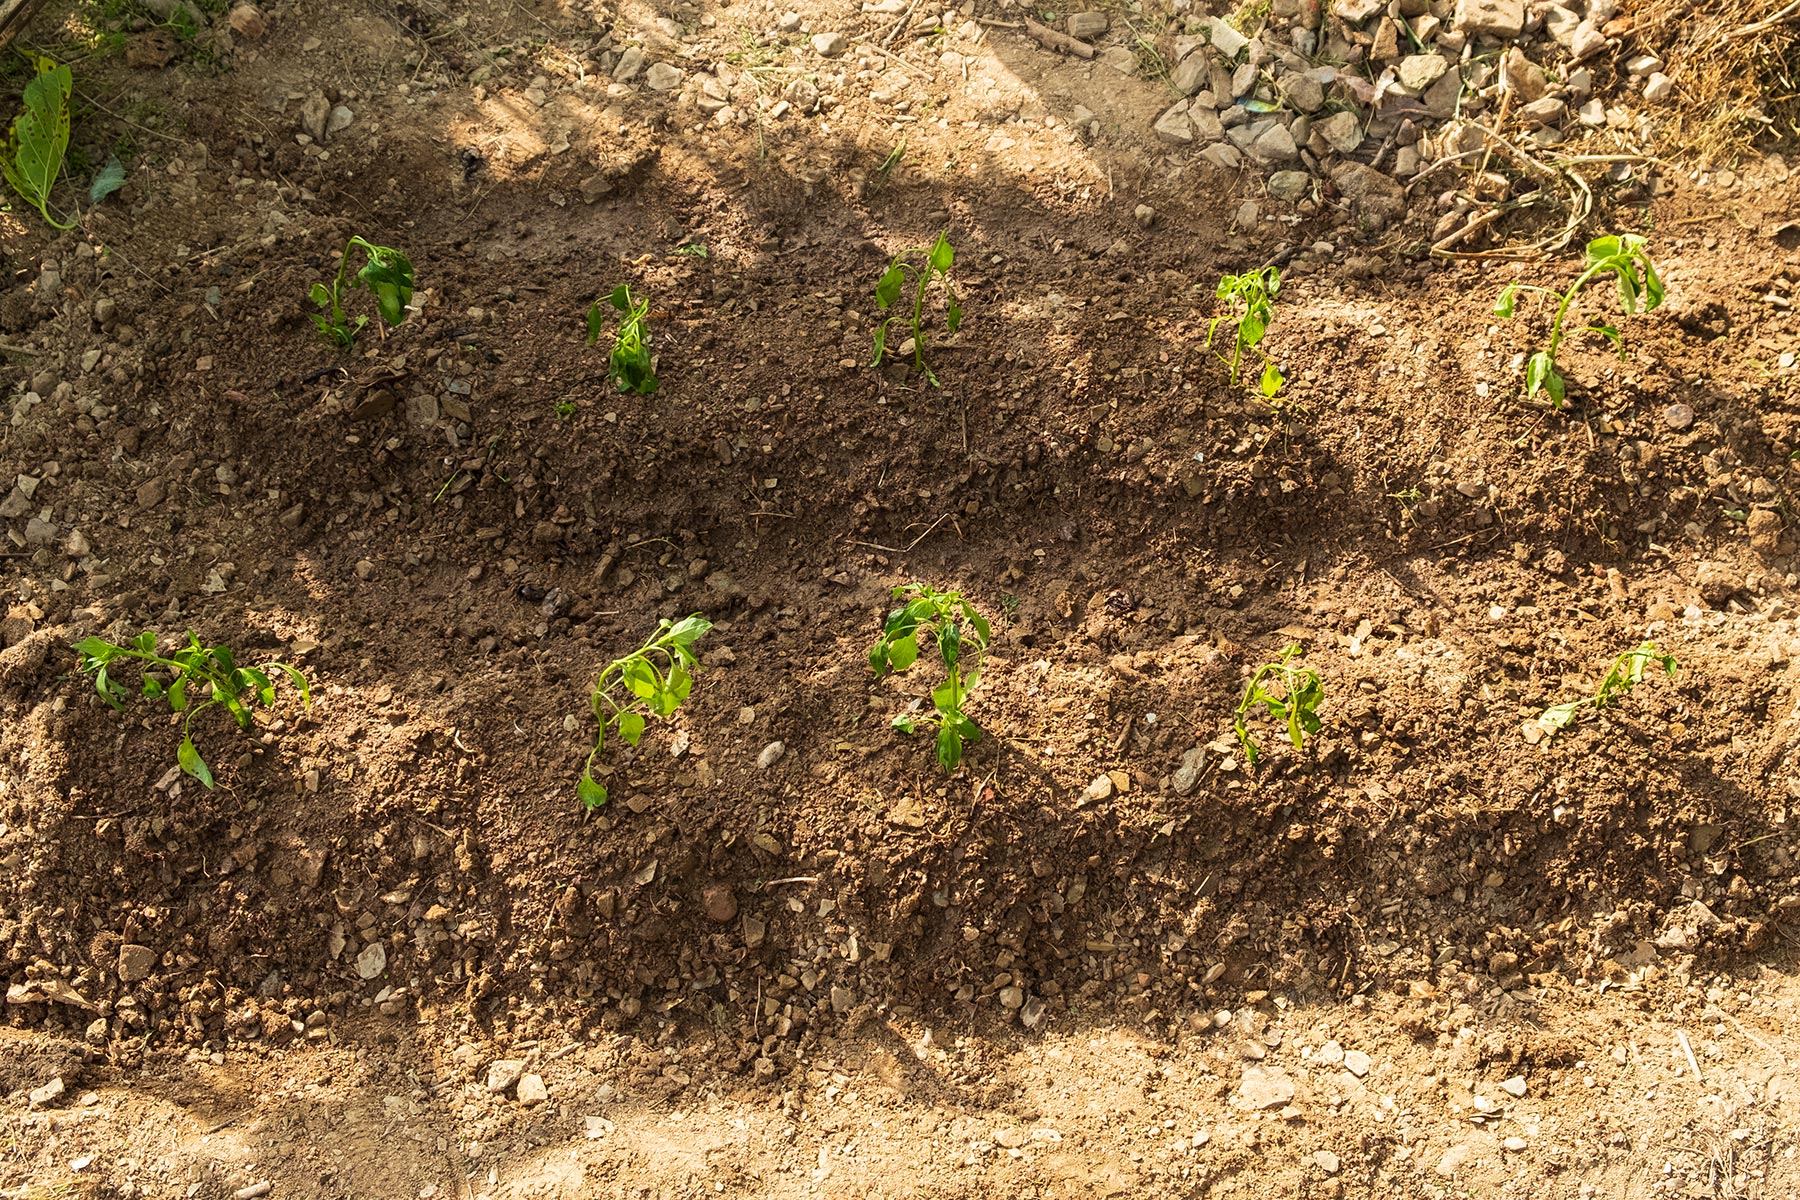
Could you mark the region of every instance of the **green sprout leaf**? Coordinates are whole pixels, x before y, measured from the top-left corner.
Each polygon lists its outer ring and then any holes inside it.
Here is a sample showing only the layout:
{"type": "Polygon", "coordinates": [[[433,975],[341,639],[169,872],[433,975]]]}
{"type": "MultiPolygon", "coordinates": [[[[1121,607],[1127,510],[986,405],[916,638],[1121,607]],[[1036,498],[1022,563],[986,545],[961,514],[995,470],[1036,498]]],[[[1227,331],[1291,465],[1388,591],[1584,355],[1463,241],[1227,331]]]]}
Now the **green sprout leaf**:
{"type": "Polygon", "coordinates": [[[696,613],[678,621],[660,620],[656,631],[637,649],[603,668],[590,691],[589,704],[599,726],[584,772],[577,784],[578,797],[586,809],[593,810],[606,802],[606,790],[592,779],[593,763],[602,751],[609,726],[630,746],[639,745],[651,718],[667,719],[690,697],[697,662],[691,648],[712,629],[712,623],[696,613]]]}
{"type": "Polygon", "coordinates": [[[21,109],[10,128],[4,155],[0,157],[0,170],[15,191],[38,210],[46,222],[58,229],[73,229],[76,221],[61,222],[51,215],[49,205],[51,194],[63,166],[70,137],[70,100],[73,86],[71,69],[43,56],[35,61],[36,76],[24,87],[21,109]]]}
{"type": "Polygon", "coordinates": [[[1254,769],[1262,756],[1261,749],[1251,737],[1246,719],[1259,705],[1284,726],[1290,743],[1298,750],[1304,748],[1306,737],[1317,733],[1323,726],[1316,712],[1324,698],[1323,683],[1316,671],[1293,665],[1292,660],[1303,653],[1298,643],[1288,645],[1273,661],[1263,665],[1252,675],[1235,714],[1234,733],[1245,753],[1248,767],[1254,769]]]}
{"type": "Polygon", "coordinates": [[[891,670],[904,671],[920,660],[922,644],[935,644],[946,675],[930,692],[932,711],[928,714],[901,713],[891,720],[892,727],[908,733],[934,725],[937,729],[935,743],[940,767],[953,772],[962,762],[966,746],[974,744],[980,737],[979,727],[963,712],[963,704],[979,682],[982,659],[992,636],[989,622],[958,592],[943,592],[915,583],[895,589],[895,598],[906,602],[889,613],[868,657],[877,679],[891,670]]]}
{"type": "Polygon", "coordinates": [[[939,281],[945,298],[945,326],[948,333],[954,334],[962,324],[964,312],[949,280],[949,272],[954,262],[955,252],[945,229],[930,247],[905,250],[895,257],[876,282],[875,295],[878,312],[891,314],[878,323],[874,334],[871,367],[879,367],[886,358],[889,326],[896,320],[909,319],[911,326],[914,367],[934,388],[941,385],[925,358],[927,335],[925,324],[925,303],[932,281],[939,281]],[[916,281],[911,312],[907,315],[891,312],[905,289],[909,269],[916,281]]]}

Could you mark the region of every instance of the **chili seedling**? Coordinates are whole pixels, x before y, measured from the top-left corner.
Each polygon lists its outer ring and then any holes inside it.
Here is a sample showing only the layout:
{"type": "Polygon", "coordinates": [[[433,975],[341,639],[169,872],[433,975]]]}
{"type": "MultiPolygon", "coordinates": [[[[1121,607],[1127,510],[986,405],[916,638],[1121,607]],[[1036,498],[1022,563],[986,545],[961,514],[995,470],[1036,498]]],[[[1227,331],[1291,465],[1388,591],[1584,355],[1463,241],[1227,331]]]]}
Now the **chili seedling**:
{"type": "Polygon", "coordinates": [[[949,279],[955,252],[945,229],[930,248],[909,249],[897,254],[877,282],[875,290],[878,310],[889,315],[878,325],[874,338],[874,356],[870,367],[879,366],[887,355],[887,339],[890,326],[902,316],[891,311],[901,297],[909,270],[916,280],[910,322],[912,333],[911,344],[915,366],[934,388],[941,385],[925,359],[924,309],[928,288],[934,278],[940,281],[945,298],[944,322],[948,334],[955,334],[962,321],[963,311],[949,279]]]}
{"type": "Polygon", "coordinates": [[[195,717],[210,706],[223,704],[242,732],[252,729],[252,707],[273,705],[275,696],[270,671],[284,674],[300,692],[304,705],[310,708],[310,686],[304,675],[289,664],[273,661],[256,666],[239,667],[228,646],[204,647],[190,630],[187,645],[166,657],[157,653],[157,634],[147,631],[123,646],[93,636],[75,644],[82,672],[94,674],[96,690],[113,709],[122,711],[129,691],[111,675],[113,664],[125,658],[143,662],[142,695],[165,698],[173,712],[184,714],[177,758],[180,769],[210,789],[215,779],[192,739],[191,728],[195,717]],[[168,680],[153,672],[168,671],[168,680]]]}
{"type": "MultiPolygon", "coordinates": [[[[628,285],[621,284],[608,296],[608,303],[622,315],[609,358],[609,377],[616,381],[621,390],[646,395],[654,393],[659,385],[649,349],[647,324],[650,306],[648,300],[634,300],[628,285]]],[[[598,341],[604,325],[602,303],[596,299],[587,312],[587,344],[592,345],[598,341]]]]}
{"type": "Polygon", "coordinates": [[[1228,320],[1236,322],[1231,358],[1218,351],[1218,357],[1230,367],[1230,383],[1235,386],[1239,383],[1242,360],[1250,351],[1261,357],[1263,364],[1258,386],[1265,399],[1273,399],[1286,380],[1282,372],[1260,347],[1272,318],[1272,308],[1280,287],[1280,268],[1270,266],[1242,274],[1222,276],[1216,288],[1216,297],[1230,306],[1229,310],[1215,317],[1211,323],[1205,345],[1211,349],[1220,324],[1228,320]]]}
{"type": "Polygon", "coordinates": [[[933,711],[925,716],[906,712],[892,719],[892,726],[909,734],[935,725],[937,759],[945,771],[954,771],[961,762],[966,746],[979,740],[982,730],[962,711],[966,699],[979,681],[982,659],[991,640],[991,624],[957,591],[940,592],[918,583],[894,589],[893,597],[905,602],[890,613],[867,658],[878,680],[890,670],[905,671],[919,659],[923,645],[934,645],[946,671],[946,680],[931,692],[933,711]]]}
{"type": "Polygon", "coordinates": [[[47,223],[60,230],[74,229],[76,221],[60,222],[49,213],[50,194],[63,167],[70,136],[70,99],[72,92],[72,69],[44,56],[35,60],[36,74],[25,86],[22,96],[23,105],[11,125],[0,167],[7,181],[20,196],[36,207],[47,223]]]}
{"type": "Polygon", "coordinates": [[[1285,725],[1288,738],[1296,749],[1303,748],[1306,735],[1317,733],[1322,726],[1316,710],[1324,698],[1322,682],[1316,671],[1292,665],[1291,661],[1302,653],[1300,644],[1289,644],[1273,661],[1262,665],[1250,679],[1236,712],[1234,730],[1239,743],[1245,750],[1248,766],[1254,769],[1262,753],[1249,734],[1245,718],[1260,704],[1285,725]],[[1269,685],[1279,688],[1279,696],[1269,685]]]}
{"type": "Polygon", "coordinates": [[[359,287],[367,287],[375,298],[381,320],[389,327],[397,326],[405,320],[414,292],[415,281],[413,264],[405,254],[392,248],[375,245],[358,236],[352,236],[344,248],[336,277],[330,285],[315,282],[310,291],[311,301],[320,311],[310,315],[319,333],[332,344],[348,350],[369,320],[365,315],[347,318],[343,304],[348,293],[359,287]],[[353,251],[361,249],[366,259],[354,277],[346,281],[353,251]]]}
{"type": "MultiPolygon", "coordinates": [[[[1647,253],[1645,238],[1635,234],[1598,237],[1586,245],[1584,269],[1565,293],[1530,284],[1510,283],[1500,292],[1493,311],[1496,316],[1509,319],[1514,315],[1518,293],[1527,290],[1559,299],[1552,321],[1549,345],[1533,353],[1526,362],[1526,399],[1532,399],[1540,390],[1549,395],[1553,407],[1561,409],[1566,393],[1566,380],[1557,368],[1556,355],[1565,337],[1564,320],[1577,295],[1590,280],[1609,274],[1614,275],[1621,306],[1627,315],[1655,310],[1665,297],[1663,285],[1647,253]]],[[[1599,333],[1613,344],[1622,360],[1625,356],[1622,334],[1614,325],[1597,323],[1585,326],[1583,331],[1599,333]]]]}
{"type": "Polygon", "coordinates": [[[1653,641],[1646,641],[1639,646],[1616,657],[1594,695],[1547,708],[1539,717],[1539,723],[1552,734],[1573,725],[1585,710],[1601,710],[1611,706],[1642,681],[1651,664],[1660,665],[1670,678],[1678,672],[1679,665],[1674,656],[1661,652],[1653,641]]]}
{"type": "Polygon", "coordinates": [[[695,613],[678,622],[662,618],[655,633],[637,650],[608,664],[594,684],[589,704],[600,727],[577,787],[578,800],[589,811],[605,806],[609,792],[593,778],[593,765],[603,748],[609,728],[633,747],[639,745],[649,716],[666,719],[688,698],[698,664],[691,647],[712,628],[712,623],[695,613]]]}

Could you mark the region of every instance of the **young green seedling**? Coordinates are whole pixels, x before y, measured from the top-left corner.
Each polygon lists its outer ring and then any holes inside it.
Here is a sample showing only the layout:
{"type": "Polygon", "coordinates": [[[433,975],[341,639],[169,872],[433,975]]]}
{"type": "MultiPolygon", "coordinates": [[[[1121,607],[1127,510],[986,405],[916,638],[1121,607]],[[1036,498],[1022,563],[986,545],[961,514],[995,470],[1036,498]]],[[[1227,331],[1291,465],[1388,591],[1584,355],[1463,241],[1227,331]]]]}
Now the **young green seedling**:
{"type": "Polygon", "coordinates": [[[74,644],[80,655],[80,670],[94,674],[96,690],[111,707],[122,711],[128,690],[112,676],[112,664],[124,658],[143,662],[142,695],[165,698],[173,712],[184,714],[177,760],[181,769],[209,789],[214,785],[214,776],[195,746],[190,730],[196,715],[214,705],[223,704],[243,732],[252,729],[252,707],[274,705],[274,689],[269,672],[280,671],[299,689],[304,705],[310,706],[310,684],[296,668],[274,660],[255,667],[238,667],[229,648],[222,646],[207,648],[189,631],[188,645],[165,657],[156,651],[157,635],[146,631],[126,645],[116,645],[94,636],[74,644]],[[170,677],[166,680],[155,671],[166,671],[170,677]]]}
{"type": "Polygon", "coordinates": [[[1324,698],[1322,683],[1316,671],[1291,665],[1291,660],[1303,653],[1298,643],[1286,647],[1275,660],[1260,667],[1251,678],[1236,712],[1234,728],[1237,739],[1245,751],[1248,766],[1254,769],[1261,756],[1261,751],[1249,735],[1245,717],[1259,704],[1267,708],[1270,714],[1285,724],[1288,738],[1296,749],[1303,748],[1306,735],[1316,733],[1322,726],[1316,710],[1324,698]],[[1279,696],[1270,687],[1271,682],[1280,689],[1279,696]]]}
{"type": "Polygon", "coordinates": [[[915,366],[935,388],[941,385],[925,359],[924,305],[929,285],[934,278],[940,280],[945,297],[945,325],[948,333],[955,334],[962,321],[962,309],[949,279],[949,273],[954,261],[954,249],[945,230],[929,249],[909,249],[897,255],[877,282],[875,290],[878,310],[889,314],[878,326],[875,334],[872,367],[879,366],[887,354],[888,329],[901,316],[890,312],[902,293],[909,269],[916,279],[911,316],[912,347],[915,366]],[[918,263],[907,261],[916,255],[918,263]]]}
{"type": "Polygon", "coordinates": [[[1584,710],[1600,710],[1611,706],[1642,681],[1651,663],[1660,665],[1668,676],[1674,676],[1680,667],[1673,655],[1662,653],[1653,641],[1646,641],[1639,646],[1618,656],[1614,661],[1593,696],[1552,706],[1539,716],[1539,723],[1551,733],[1565,729],[1576,722],[1584,710]]]}
{"type": "Polygon", "coordinates": [[[310,291],[311,302],[322,311],[310,315],[319,333],[334,345],[349,349],[369,319],[362,315],[347,319],[343,306],[347,293],[359,287],[367,287],[374,295],[381,320],[389,327],[397,326],[405,320],[414,292],[414,268],[408,257],[398,250],[375,245],[358,236],[352,236],[344,248],[336,277],[330,285],[315,282],[310,291]],[[346,281],[353,252],[359,249],[365,253],[365,263],[351,280],[346,281]]]}
{"type": "Polygon", "coordinates": [[[1260,346],[1272,318],[1272,306],[1280,287],[1280,273],[1277,267],[1270,266],[1242,274],[1221,276],[1215,297],[1230,304],[1230,310],[1215,317],[1211,323],[1205,345],[1211,349],[1219,324],[1234,319],[1236,327],[1232,355],[1228,360],[1221,351],[1217,356],[1229,365],[1231,385],[1235,386],[1239,383],[1241,363],[1247,351],[1262,357],[1263,365],[1258,388],[1266,399],[1273,399],[1286,380],[1282,373],[1260,346]]]}
{"type": "Polygon", "coordinates": [[[648,715],[666,719],[675,712],[691,693],[692,674],[699,666],[691,647],[712,628],[712,623],[695,613],[676,623],[662,618],[655,633],[637,650],[607,665],[594,684],[589,703],[600,728],[578,784],[578,798],[587,810],[595,810],[606,804],[609,792],[593,778],[593,763],[602,750],[609,727],[634,748],[643,736],[648,715]]]}
{"type": "MultiPolygon", "coordinates": [[[[634,301],[628,285],[621,284],[608,296],[608,303],[622,315],[609,358],[609,377],[616,381],[621,390],[647,395],[654,393],[658,386],[648,345],[647,322],[650,308],[648,300],[634,301]]],[[[595,300],[587,313],[587,344],[592,345],[598,341],[604,325],[601,301],[595,300]]]]}
{"type": "Polygon", "coordinates": [[[43,57],[35,60],[36,76],[24,87],[22,107],[11,125],[0,167],[12,189],[39,210],[44,219],[55,228],[64,230],[74,228],[76,221],[60,222],[49,213],[49,197],[63,166],[70,136],[70,99],[72,92],[72,69],[43,57]]]}
{"type": "MultiPolygon", "coordinates": [[[[1561,408],[1566,394],[1565,380],[1557,368],[1556,356],[1565,336],[1564,319],[1575,298],[1589,281],[1605,274],[1614,274],[1621,305],[1627,315],[1655,310],[1664,299],[1664,287],[1648,255],[1644,237],[1626,234],[1596,238],[1586,245],[1585,268],[1566,292],[1527,284],[1509,283],[1500,293],[1493,312],[1501,319],[1514,316],[1517,294],[1522,291],[1539,292],[1559,300],[1552,323],[1549,346],[1534,352],[1526,362],[1526,396],[1529,401],[1541,390],[1549,395],[1553,407],[1561,408]]],[[[1613,343],[1621,359],[1626,356],[1621,331],[1609,324],[1588,324],[1584,331],[1599,333],[1613,343]]]]}
{"type": "Polygon", "coordinates": [[[964,702],[979,680],[982,659],[991,639],[991,625],[958,591],[940,592],[919,583],[893,589],[894,598],[905,602],[891,612],[867,657],[878,679],[890,670],[903,671],[913,665],[926,644],[935,646],[946,672],[946,681],[931,692],[933,712],[924,716],[906,712],[893,719],[892,726],[910,734],[920,728],[937,726],[936,745],[938,761],[946,771],[955,771],[962,759],[966,745],[977,742],[982,731],[963,711],[964,702]]]}

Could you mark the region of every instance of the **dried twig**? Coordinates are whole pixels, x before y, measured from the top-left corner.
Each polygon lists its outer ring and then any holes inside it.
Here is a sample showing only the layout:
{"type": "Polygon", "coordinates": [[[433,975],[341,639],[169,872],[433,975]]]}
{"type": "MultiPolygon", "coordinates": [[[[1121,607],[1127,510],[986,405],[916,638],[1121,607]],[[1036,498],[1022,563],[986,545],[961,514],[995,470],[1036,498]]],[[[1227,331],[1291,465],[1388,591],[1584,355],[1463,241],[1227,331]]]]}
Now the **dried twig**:
{"type": "Polygon", "coordinates": [[[1719,37],[1719,44],[1724,45],[1738,38],[1752,36],[1787,22],[1800,15],[1800,0],[1795,0],[1783,9],[1769,17],[1723,34],[1719,37]]]}
{"type": "Polygon", "coordinates": [[[42,6],[43,0],[0,0],[0,50],[4,50],[25,27],[37,10],[42,6]]]}
{"type": "Polygon", "coordinates": [[[1089,61],[1095,57],[1096,52],[1094,47],[1071,36],[1061,33],[1027,17],[1023,24],[1028,34],[1046,48],[1061,51],[1089,61]]]}

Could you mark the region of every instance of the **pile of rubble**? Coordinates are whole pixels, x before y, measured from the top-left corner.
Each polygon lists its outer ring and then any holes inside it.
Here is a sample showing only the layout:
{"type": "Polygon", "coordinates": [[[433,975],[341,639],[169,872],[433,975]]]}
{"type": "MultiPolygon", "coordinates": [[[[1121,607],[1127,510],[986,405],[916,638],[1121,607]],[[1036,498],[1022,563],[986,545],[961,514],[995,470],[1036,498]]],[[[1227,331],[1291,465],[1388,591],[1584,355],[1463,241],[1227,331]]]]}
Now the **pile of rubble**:
{"type": "MultiPolygon", "coordinates": [[[[1637,142],[1649,134],[1642,118],[1624,107],[1609,107],[1597,96],[1623,79],[1651,105],[1669,99],[1673,86],[1657,57],[1641,54],[1616,63],[1629,23],[1616,20],[1617,0],[1586,0],[1585,10],[1561,5],[1528,5],[1522,0],[1275,0],[1261,28],[1248,37],[1223,16],[1191,16],[1174,48],[1169,82],[1181,98],[1155,119],[1154,135],[1170,147],[1193,147],[1200,158],[1227,169],[1256,164],[1274,171],[1269,188],[1278,199],[1298,199],[1321,174],[1371,187],[1364,172],[1378,170],[1393,179],[1410,180],[1435,161],[1483,148],[1497,136],[1535,152],[1606,129],[1618,134],[1610,146],[1637,142]]],[[[1378,227],[1385,217],[1372,210],[1369,223],[1378,227]]]]}

